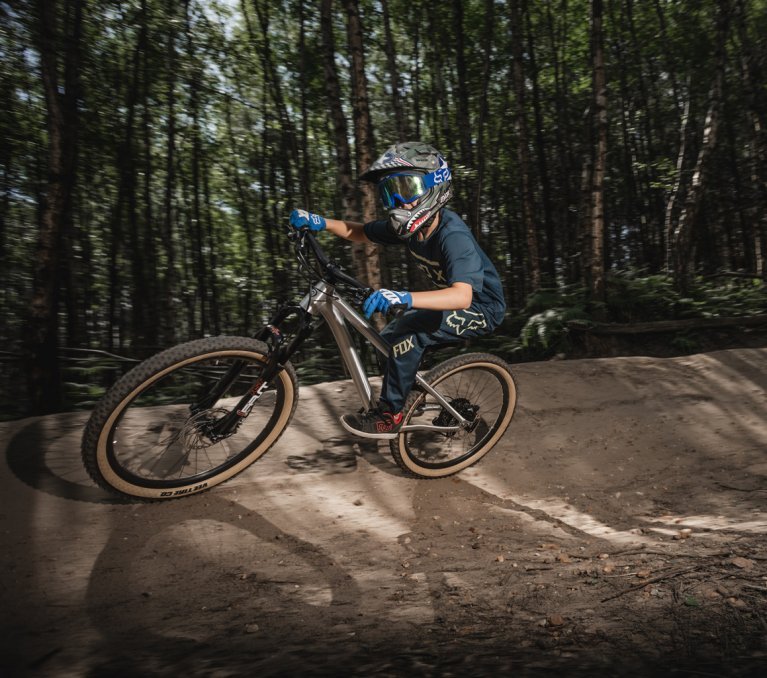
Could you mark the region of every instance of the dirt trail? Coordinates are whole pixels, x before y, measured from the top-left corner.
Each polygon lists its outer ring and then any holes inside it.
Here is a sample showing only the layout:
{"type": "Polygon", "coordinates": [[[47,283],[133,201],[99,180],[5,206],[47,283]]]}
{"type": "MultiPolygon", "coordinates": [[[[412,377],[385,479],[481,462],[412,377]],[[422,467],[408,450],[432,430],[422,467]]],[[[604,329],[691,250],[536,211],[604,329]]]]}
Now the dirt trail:
{"type": "Polygon", "coordinates": [[[767,651],[767,349],[739,349],[672,359],[622,358],[525,364],[514,367],[521,400],[509,433],[484,461],[454,478],[428,482],[404,478],[388,456],[386,444],[355,440],[343,431],[337,417],[355,402],[350,383],[336,382],[303,389],[294,424],[271,452],[238,478],[208,493],[165,504],[140,505],[116,502],[90,483],[79,463],[79,438],[86,415],[68,414],[2,424],[0,600],[0,675],[70,676],[135,675],[415,675],[489,674],[504,670],[527,676],[557,670],[567,675],[648,675],[705,671],[709,675],[766,675],[767,651]]]}

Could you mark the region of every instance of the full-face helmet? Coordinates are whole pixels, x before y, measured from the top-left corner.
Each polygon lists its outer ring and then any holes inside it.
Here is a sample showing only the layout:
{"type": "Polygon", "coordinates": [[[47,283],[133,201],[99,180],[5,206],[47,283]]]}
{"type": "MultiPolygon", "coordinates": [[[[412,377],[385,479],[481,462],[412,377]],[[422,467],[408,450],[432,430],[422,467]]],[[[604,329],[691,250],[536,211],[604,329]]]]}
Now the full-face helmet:
{"type": "Polygon", "coordinates": [[[430,223],[439,210],[445,205],[452,195],[451,171],[442,155],[430,145],[420,142],[404,142],[392,146],[363,173],[360,178],[376,184],[382,204],[387,213],[391,227],[400,238],[408,239],[430,223]]]}

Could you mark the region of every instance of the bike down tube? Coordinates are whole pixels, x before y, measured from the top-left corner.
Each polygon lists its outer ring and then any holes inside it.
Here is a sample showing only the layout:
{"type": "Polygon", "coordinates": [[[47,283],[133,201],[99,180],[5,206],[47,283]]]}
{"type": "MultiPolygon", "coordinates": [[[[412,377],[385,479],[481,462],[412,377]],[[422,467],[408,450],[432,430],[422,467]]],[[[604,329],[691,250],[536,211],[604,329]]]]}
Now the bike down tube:
{"type": "MultiPolygon", "coordinates": [[[[326,321],[338,346],[341,357],[348,370],[365,409],[371,409],[373,405],[373,393],[360,357],[355,348],[345,320],[345,310],[357,315],[350,307],[343,308],[338,297],[334,296],[334,286],[324,281],[316,283],[301,303],[302,308],[311,313],[319,313],[326,321]]],[[[384,342],[379,338],[376,348],[383,351],[385,346],[384,342]]],[[[384,349],[388,354],[388,346],[384,349]]]]}

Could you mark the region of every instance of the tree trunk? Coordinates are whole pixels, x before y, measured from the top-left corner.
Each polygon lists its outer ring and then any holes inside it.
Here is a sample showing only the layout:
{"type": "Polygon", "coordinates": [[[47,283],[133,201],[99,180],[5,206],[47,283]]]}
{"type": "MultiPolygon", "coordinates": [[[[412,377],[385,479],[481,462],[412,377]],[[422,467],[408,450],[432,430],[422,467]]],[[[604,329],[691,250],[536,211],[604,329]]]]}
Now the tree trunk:
{"type": "Polygon", "coordinates": [[[159,343],[160,305],[161,301],[159,294],[157,252],[153,214],[153,197],[152,186],[154,178],[153,174],[151,130],[152,126],[151,113],[153,107],[150,88],[152,67],[150,57],[148,26],[150,19],[146,0],[142,0],[142,31],[145,35],[145,49],[143,53],[143,108],[142,112],[143,170],[143,254],[146,264],[146,280],[144,285],[147,295],[145,300],[146,310],[145,340],[149,348],[156,349],[159,343]]]}
{"type": "Polygon", "coordinates": [[[738,0],[735,7],[738,35],[740,40],[741,68],[741,75],[749,110],[750,130],[750,165],[752,200],[753,207],[749,210],[753,243],[753,264],[756,275],[767,279],[767,267],[765,260],[767,253],[767,122],[765,114],[764,90],[761,84],[758,61],[754,51],[753,43],[747,31],[746,5],[743,0],[738,0]]]}
{"type": "Polygon", "coordinates": [[[392,92],[392,105],[395,119],[396,141],[403,142],[408,141],[408,131],[407,118],[403,110],[401,99],[401,88],[399,70],[396,60],[396,50],[393,38],[388,4],[388,0],[381,0],[384,32],[384,47],[392,92]]]}
{"type": "Polygon", "coordinates": [[[478,243],[482,238],[482,189],[485,167],[485,130],[489,109],[489,88],[491,75],[493,40],[495,20],[495,0],[485,0],[483,42],[482,50],[483,54],[483,69],[477,128],[477,163],[476,167],[477,179],[474,192],[473,209],[473,231],[478,243]]]}
{"type": "MultiPolygon", "coordinates": [[[[454,148],[449,112],[454,108],[449,99],[443,73],[444,64],[442,59],[427,59],[432,71],[430,81],[430,90],[426,98],[428,102],[427,110],[431,113],[430,128],[434,136],[435,146],[443,151],[454,148]]],[[[438,54],[444,47],[442,40],[443,28],[437,23],[441,16],[435,12],[428,12],[427,17],[427,29],[426,33],[432,44],[426,44],[427,54],[438,54]]]]}
{"type": "Polygon", "coordinates": [[[123,170],[124,190],[122,195],[128,216],[132,284],[130,288],[131,304],[131,337],[133,346],[146,345],[149,325],[148,307],[151,302],[147,281],[147,261],[145,255],[142,235],[140,231],[138,189],[137,183],[139,172],[137,165],[139,144],[134,142],[134,114],[141,90],[146,87],[146,83],[142,83],[141,61],[146,58],[148,46],[148,21],[146,0],[142,0],[141,5],[139,33],[134,61],[130,96],[131,106],[131,114],[128,121],[129,128],[126,132],[126,141],[124,151],[121,155],[121,162],[124,162],[123,170]]]}
{"type": "MultiPolygon", "coordinates": [[[[626,61],[625,41],[619,31],[615,30],[611,41],[614,53],[617,58],[619,90],[620,131],[622,140],[621,150],[623,175],[622,210],[616,210],[613,221],[617,223],[615,238],[616,246],[613,261],[618,268],[624,268],[627,262],[623,260],[622,251],[627,250],[634,254],[640,266],[649,263],[652,259],[651,235],[646,227],[646,215],[649,210],[641,208],[635,168],[639,161],[633,140],[635,119],[634,110],[633,93],[628,81],[629,71],[626,61]],[[625,250],[622,246],[624,239],[626,243],[625,250]]],[[[611,6],[611,22],[614,27],[618,25],[611,6]]]]}
{"type": "MultiPolygon", "coordinates": [[[[301,158],[300,179],[305,208],[311,210],[313,206],[311,188],[310,159],[308,137],[308,96],[301,96],[301,158]]],[[[298,0],[299,30],[299,80],[301,92],[306,92],[308,88],[306,79],[307,67],[305,4],[302,0],[298,0]]]]}
{"type": "Polygon", "coordinates": [[[689,79],[688,81],[688,95],[684,105],[681,120],[680,139],[674,181],[667,203],[665,212],[666,256],[666,271],[670,274],[674,272],[673,246],[677,202],[681,201],[683,186],[684,167],[686,158],[689,130],[690,110],[692,94],[689,79]]]}
{"type": "Polygon", "coordinates": [[[413,106],[415,137],[418,141],[421,137],[421,80],[420,57],[421,34],[420,31],[420,17],[419,15],[413,23],[413,63],[411,72],[412,76],[414,99],[413,106]]]}
{"type": "MultiPolygon", "coordinates": [[[[470,105],[464,43],[463,0],[453,0],[453,19],[456,61],[456,68],[458,84],[457,96],[456,117],[459,130],[459,136],[461,152],[461,163],[470,168],[474,167],[472,143],[472,128],[470,120],[470,105]]],[[[470,179],[467,193],[472,194],[470,179]]]]}
{"type": "MultiPolygon", "coordinates": [[[[239,326],[243,336],[247,336],[251,330],[251,320],[253,301],[253,288],[255,284],[255,273],[254,269],[256,256],[254,225],[250,223],[250,209],[247,192],[241,174],[237,156],[233,153],[228,159],[230,181],[234,184],[237,196],[237,205],[240,217],[240,225],[245,235],[247,248],[246,259],[246,283],[244,293],[244,300],[239,313],[239,326]]],[[[233,129],[231,99],[227,97],[224,110],[228,140],[232,148],[237,148],[237,142],[233,129]]],[[[246,128],[251,130],[250,115],[246,115],[246,128]]],[[[260,166],[263,167],[265,160],[262,155],[260,166]]],[[[234,80],[240,81],[235,73],[234,80]]],[[[272,270],[278,268],[273,265],[272,270]]]]}
{"type": "Polygon", "coordinates": [[[547,2],[546,11],[546,19],[549,47],[552,54],[553,66],[554,101],[555,116],[554,134],[557,164],[555,182],[561,194],[556,218],[562,230],[562,240],[561,249],[565,279],[569,284],[580,280],[581,272],[580,262],[581,234],[579,214],[572,206],[578,203],[576,184],[572,178],[575,174],[576,161],[572,144],[568,145],[567,140],[572,138],[572,117],[569,113],[569,107],[567,80],[567,68],[564,58],[566,51],[568,9],[567,0],[561,0],[556,16],[561,23],[561,29],[557,26],[551,6],[551,2],[547,2]]]}
{"type": "MultiPolygon", "coordinates": [[[[261,137],[260,155],[262,160],[259,166],[259,183],[262,188],[260,195],[260,208],[266,236],[266,243],[269,260],[273,264],[279,260],[280,251],[277,232],[268,226],[274,216],[269,211],[269,203],[268,196],[276,191],[276,180],[272,155],[269,151],[270,146],[268,126],[264,125],[261,137]]],[[[286,296],[287,286],[283,284],[284,276],[280,275],[277,265],[271,265],[271,278],[273,294],[281,301],[286,296]]]]}
{"type": "Polygon", "coordinates": [[[195,297],[198,303],[199,319],[199,336],[205,336],[209,329],[208,304],[208,275],[204,252],[204,239],[201,191],[201,177],[202,149],[200,109],[200,93],[202,70],[195,58],[190,0],[184,0],[186,9],[186,23],[187,55],[191,70],[189,74],[189,112],[191,127],[190,133],[192,144],[191,171],[191,213],[189,223],[190,242],[192,246],[193,269],[196,286],[195,297]]]}
{"type": "Polygon", "coordinates": [[[607,101],[604,56],[604,45],[602,25],[603,13],[603,0],[592,0],[592,32],[593,84],[594,104],[593,111],[596,128],[596,144],[591,185],[591,205],[590,262],[589,284],[590,296],[593,301],[603,302],[605,298],[605,267],[604,254],[605,232],[604,197],[604,179],[606,167],[607,145],[607,101]]]}
{"type": "Polygon", "coordinates": [[[691,182],[684,205],[677,224],[673,231],[670,244],[674,278],[678,290],[682,293],[686,293],[689,285],[693,260],[694,230],[703,197],[709,161],[718,140],[718,134],[726,55],[726,41],[729,30],[729,7],[720,6],[717,22],[717,45],[716,54],[717,70],[710,90],[708,107],[701,144],[691,182]]]}
{"type": "Polygon", "coordinates": [[[643,113],[642,118],[643,133],[639,136],[644,153],[640,164],[642,168],[642,200],[644,204],[643,213],[652,226],[653,244],[653,270],[661,265],[661,247],[662,223],[664,211],[663,196],[657,186],[658,180],[655,162],[657,156],[656,147],[656,131],[660,126],[662,115],[660,108],[661,97],[658,86],[659,77],[652,58],[644,59],[640,41],[637,35],[633,14],[633,0],[625,0],[625,6],[627,23],[632,44],[633,58],[636,68],[636,78],[639,85],[643,113]],[[644,75],[645,66],[649,74],[649,78],[644,75]]]}
{"type": "Polygon", "coordinates": [[[57,411],[61,402],[61,381],[58,360],[58,319],[60,276],[59,258],[65,226],[70,219],[76,178],[80,45],[82,22],[82,0],[71,0],[70,22],[64,21],[65,33],[62,37],[57,28],[57,3],[53,0],[39,0],[37,20],[42,85],[46,104],[46,123],[48,134],[48,178],[34,263],[33,289],[27,324],[26,340],[28,361],[27,368],[30,407],[35,415],[57,411]],[[63,94],[58,75],[58,61],[62,52],[65,60],[63,94]],[[61,36],[64,43],[62,51],[61,36]]]}
{"type": "Polygon", "coordinates": [[[172,301],[177,291],[178,279],[176,268],[176,254],[173,235],[175,220],[175,172],[176,126],[175,94],[176,82],[176,48],[175,44],[176,34],[175,30],[176,0],[167,0],[166,8],[168,23],[168,28],[166,52],[167,66],[166,92],[167,100],[166,116],[167,122],[166,159],[165,167],[166,171],[163,206],[163,220],[161,235],[165,257],[165,271],[162,283],[162,297],[164,304],[162,327],[162,339],[165,344],[172,345],[176,340],[176,304],[172,301]]]}
{"type": "Polygon", "coordinates": [[[357,216],[358,211],[355,206],[356,198],[352,176],[351,153],[348,137],[348,128],[342,105],[343,97],[335,61],[335,43],[332,20],[332,12],[333,0],[322,0],[320,22],[322,41],[326,96],[333,124],[334,144],[336,155],[336,168],[338,181],[343,204],[343,219],[351,219],[357,216]]]}
{"type": "MultiPolygon", "coordinates": [[[[359,0],[343,0],[347,16],[347,34],[349,51],[351,56],[352,106],[353,112],[355,147],[355,156],[358,175],[372,164],[374,150],[373,133],[368,100],[367,83],[365,68],[361,21],[359,11],[359,0]]],[[[369,287],[380,287],[381,274],[378,247],[371,243],[356,243],[351,247],[361,281],[369,287]]],[[[376,213],[375,196],[372,186],[367,184],[361,187],[361,215],[363,223],[374,220],[376,213]]]]}
{"type": "Polygon", "coordinates": [[[514,90],[516,97],[517,154],[521,186],[522,223],[526,236],[527,260],[528,266],[527,277],[529,288],[536,291],[540,286],[540,266],[537,230],[535,226],[532,191],[530,175],[529,136],[526,114],[526,88],[523,57],[522,13],[521,0],[510,0],[514,90]]]}
{"type": "Polygon", "coordinates": [[[208,306],[212,324],[212,330],[215,335],[221,335],[221,306],[218,302],[218,286],[217,271],[218,263],[217,254],[218,250],[213,223],[210,184],[210,164],[206,159],[203,164],[203,190],[205,210],[205,243],[204,250],[207,249],[208,256],[204,264],[210,275],[210,284],[208,288],[208,306]]]}
{"type": "MultiPolygon", "coordinates": [[[[268,10],[268,5],[264,6],[259,0],[251,0],[256,12],[261,30],[261,44],[257,46],[258,52],[261,56],[266,80],[269,84],[271,95],[276,107],[280,123],[280,128],[283,133],[283,143],[285,148],[286,160],[284,169],[288,201],[292,200],[292,176],[294,171],[300,172],[301,165],[295,128],[289,114],[282,92],[283,86],[275,65],[271,45],[268,10]]],[[[311,203],[308,185],[301,185],[300,190],[302,204],[307,206],[311,203]]],[[[254,39],[249,22],[247,24],[251,39],[254,39]]],[[[243,14],[247,16],[243,0],[243,14]]]]}
{"type": "Polygon", "coordinates": [[[546,235],[546,273],[552,283],[556,278],[556,239],[555,226],[552,213],[551,185],[546,154],[547,146],[544,133],[544,127],[538,71],[530,8],[525,0],[525,7],[527,34],[527,44],[530,63],[530,77],[532,85],[534,115],[535,119],[535,133],[539,180],[543,205],[544,221],[544,231],[546,235]]]}

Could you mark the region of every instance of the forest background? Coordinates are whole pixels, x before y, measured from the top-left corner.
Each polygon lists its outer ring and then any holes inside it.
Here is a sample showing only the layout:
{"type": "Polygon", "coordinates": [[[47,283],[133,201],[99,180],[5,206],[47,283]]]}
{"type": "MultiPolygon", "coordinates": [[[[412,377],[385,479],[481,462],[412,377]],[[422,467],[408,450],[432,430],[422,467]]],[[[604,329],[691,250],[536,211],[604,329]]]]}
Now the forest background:
{"type": "MultiPolygon", "coordinates": [[[[767,0],[451,0],[437,4],[416,0],[3,0],[0,4],[0,313],[3,418],[90,404],[125,365],[179,341],[216,333],[254,334],[280,303],[305,292],[284,228],[292,207],[363,221],[376,217],[376,196],[355,177],[394,140],[423,139],[441,150],[454,170],[454,209],[462,215],[497,266],[506,287],[509,315],[491,348],[510,360],[565,354],[578,324],[662,321],[765,323],[767,269],[767,0]]],[[[325,239],[332,256],[370,284],[415,289],[424,283],[399,248],[378,249],[325,239]]],[[[302,377],[317,380],[343,374],[321,339],[299,359],[302,377]]],[[[696,347],[688,330],[670,336],[680,350],[696,347]]]]}

